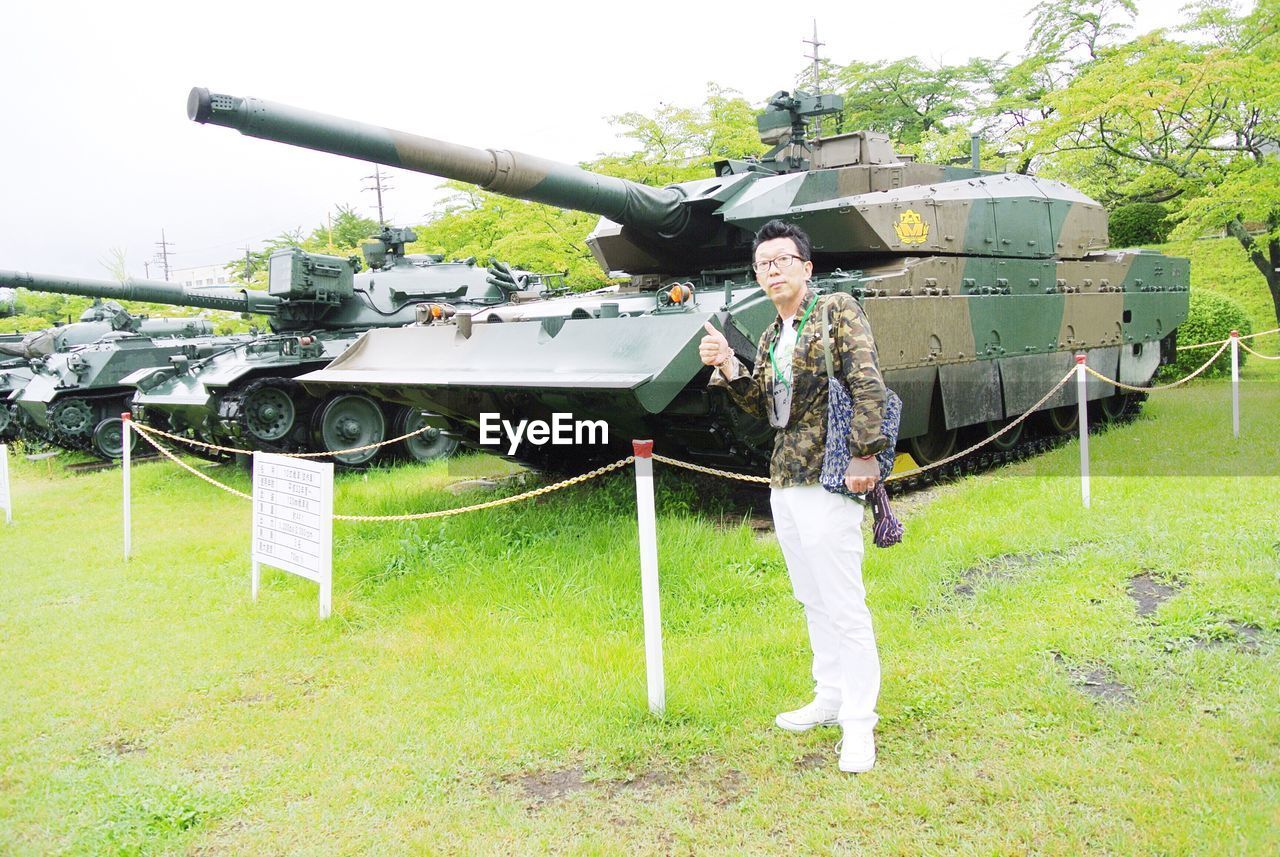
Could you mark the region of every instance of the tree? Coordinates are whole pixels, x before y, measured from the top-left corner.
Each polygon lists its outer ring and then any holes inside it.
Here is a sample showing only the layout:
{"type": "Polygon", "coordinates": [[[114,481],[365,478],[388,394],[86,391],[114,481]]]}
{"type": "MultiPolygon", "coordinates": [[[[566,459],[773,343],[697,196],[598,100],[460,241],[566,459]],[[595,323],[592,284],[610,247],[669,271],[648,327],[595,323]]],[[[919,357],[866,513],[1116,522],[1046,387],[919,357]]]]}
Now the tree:
{"type": "Polygon", "coordinates": [[[836,80],[843,91],[844,110],[839,119],[839,131],[851,131],[864,129],[886,133],[895,141],[906,146],[920,144],[930,133],[937,134],[956,129],[966,130],[976,110],[987,68],[983,61],[975,60],[963,65],[931,68],[914,56],[894,61],[869,63],[853,62],[839,70],[836,80]]]}
{"type": "Polygon", "coordinates": [[[1054,113],[1034,131],[1034,146],[1045,160],[1043,172],[1068,181],[1106,202],[1172,202],[1181,209],[1173,215],[1183,220],[1179,235],[1209,228],[1225,228],[1235,236],[1265,276],[1280,316],[1274,260],[1280,261],[1275,225],[1280,207],[1273,164],[1280,147],[1280,52],[1277,24],[1280,19],[1280,0],[1261,0],[1250,14],[1239,16],[1222,0],[1205,0],[1192,8],[1192,20],[1180,30],[1178,39],[1158,30],[1101,54],[1065,88],[1045,96],[1054,113]],[[1255,239],[1244,226],[1251,217],[1263,226],[1265,234],[1255,239]]]}
{"type": "Polygon", "coordinates": [[[1280,155],[1265,155],[1255,166],[1244,160],[1237,161],[1227,175],[1203,195],[1189,203],[1182,213],[1184,219],[1174,233],[1175,237],[1194,237],[1209,229],[1224,228],[1236,239],[1265,280],[1271,296],[1277,319],[1280,324],[1280,155]],[[1260,226],[1263,231],[1255,236],[1248,227],[1252,224],[1260,226]]]}
{"type": "MultiPolygon", "coordinates": [[[[439,252],[455,259],[473,255],[485,260],[491,256],[526,269],[541,272],[566,272],[570,285],[579,289],[597,288],[609,282],[606,273],[599,268],[584,241],[599,220],[595,214],[557,208],[498,195],[461,183],[449,183],[452,192],[417,230],[420,238],[413,248],[420,252],[439,252]]],[[[586,169],[654,186],[712,176],[715,161],[759,155],[766,149],[758,137],[753,107],[738,94],[711,83],[704,102],[696,107],[662,104],[652,113],[629,112],[609,118],[619,130],[619,137],[635,145],[629,152],[604,155],[583,165],[586,169]]]]}

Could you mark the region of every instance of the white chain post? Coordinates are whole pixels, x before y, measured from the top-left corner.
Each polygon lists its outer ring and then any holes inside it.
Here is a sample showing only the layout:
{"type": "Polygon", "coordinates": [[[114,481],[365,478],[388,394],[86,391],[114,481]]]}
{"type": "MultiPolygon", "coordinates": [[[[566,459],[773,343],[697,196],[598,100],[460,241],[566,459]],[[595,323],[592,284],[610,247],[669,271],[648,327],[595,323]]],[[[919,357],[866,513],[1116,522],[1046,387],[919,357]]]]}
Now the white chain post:
{"type": "Polygon", "coordinates": [[[1231,355],[1232,395],[1232,416],[1233,435],[1237,440],[1240,434],[1239,415],[1239,353],[1240,335],[1237,329],[1230,331],[1231,355]]]}
{"type": "Polygon", "coordinates": [[[1085,508],[1090,509],[1090,486],[1088,432],[1086,355],[1080,354],[1075,356],[1076,364],[1078,401],[1078,426],[1080,441],[1081,481],[1082,500],[1085,508]]]}
{"type": "Polygon", "coordinates": [[[13,522],[12,515],[12,498],[8,467],[8,446],[0,443],[0,499],[4,504],[5,523],[10,526],[13,522]]]}
{"type": "Polygon", "coordinates": [[[661,717],[665,710],[665,686],[663,660],[656,532],[656,517],[653,481],[653,440],[633,440],[635,463],[637,512],[638,523],[646,668],[650,712],[661,717]]]}
{"type": "Polygon", "coordinates": [[[124,559],[131,559],[131,442],[132,438],[131,423],[131,413],[125,412],[121,413],[122,426],[122,461],[123,483],[123,541],[124,559]]]}

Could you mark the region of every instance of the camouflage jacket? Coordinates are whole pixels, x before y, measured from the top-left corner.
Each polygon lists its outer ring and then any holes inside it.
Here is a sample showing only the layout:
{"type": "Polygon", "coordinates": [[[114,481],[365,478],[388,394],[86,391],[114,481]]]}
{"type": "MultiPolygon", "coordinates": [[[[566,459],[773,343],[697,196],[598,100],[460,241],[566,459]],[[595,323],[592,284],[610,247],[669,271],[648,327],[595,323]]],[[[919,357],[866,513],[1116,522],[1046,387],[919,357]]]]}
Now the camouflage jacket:
{"type": "MultiPolygon", "coordinates": [[[[770,484],[775,487],[819,484],[827,433],[828,384],[821,331],[823,303],[830,303],[832,347],[835,351],[835,374],[846,383],[854,403],[850,448],[854,456],[873,455],[887,443],[880,430],[886,394],[869,325],[861,306],[848,294],[837,292],[820,297],[798,338],[794,353],[792,373],[793,391],[788,425],[777,430],[770,466],[770,484]]],[[[767,421],[773,392],[774,375],[769,355],[770,347],[782,328],[780,317],[762,335],[751,374],[734,356],[726,366],[730,376],[727,380],[719,369],[713,371],[709,386],[725,388],[736,404],[748,413],[767,421]]],[[[798,326],[804,307],[808,307],[811,293],[806,293],[793,324],[798,326]]]]}

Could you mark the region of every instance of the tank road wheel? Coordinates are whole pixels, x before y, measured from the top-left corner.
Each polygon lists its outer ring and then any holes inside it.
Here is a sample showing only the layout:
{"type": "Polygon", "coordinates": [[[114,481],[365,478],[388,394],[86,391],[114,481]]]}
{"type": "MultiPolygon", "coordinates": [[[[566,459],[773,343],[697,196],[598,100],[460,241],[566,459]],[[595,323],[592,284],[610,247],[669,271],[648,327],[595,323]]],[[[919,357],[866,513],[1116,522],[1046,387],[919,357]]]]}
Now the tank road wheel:
{"type": "Polygon", "coordinates": [[[77,439],[88,435],[93,425],[93,410],[87,402],[81,399],[70,398],[56,403],[49,409],[48,417],[50,429],[57,435],[68,440],[77,439]]]}
{"type": "MultiPolygon", "coordinates": [[[[100,421],[93,430],[91,441],[92,452],[102,458],[109,460],[121,459],[123,455],[123,421],[118,417],[112,417],[100,421]]],[[[130,452],[136,450],[138,440],[136,433],[130,432],[130,452]]]]}
{"type": "MultiPolygon", "coordinates": [[[[408,459],[423,462],[450,456],[458,447],[458,440],[445,434],[439,428],[431,428],[399,443],[400,450],[408,459]]],[[[420,410],[406,407],[398,410],[394,430],[395,436],[407,434],[421,429],[427,420],[420,410]]]]}
{"type": "Polygon", "coordinates": [[[1129,414],[1131,403],[1131,396],[1118,392],[1110,396],[1096,401],[1097,412],[1101,422],[1112,423],[1122,422],[1129,414]]]}
{"type": "MultiPolygon", "coordinates": [[[[347,393],[335,395],[324,404],[318,414],[318,431],[321,449],[328,451],[344,450],[380,442],[386,437],[386,426],[381,407],[375,401],[364,395],[347,393]]],[[[333,456],[335,461],[346,466],[360,466],[371,462],[381,451],[380,447],[333,456]]]]}
{"type": "Polygon", "coordinates": [[[294,427],[297,416],[297,408],[289,392],[278,386],[267,384],[248,391],[242,404],[244,424],[250,434],[258,441],[266,443],[275,442],[287,437],[294,427]]]}
{"type": "Polygon", "coordinates": [[[932,430],[925,434],[907,440],[905,445],[907,450],[917,465],[923,466],[937,462],[951,455],[955,448],[957,433],[955,429],[932,430]]]}
{"type": "Polygon", "coordinates": [[[958,432],[955,428],[946,428],[943,406],[939,387],[935,387],[930,408],[927,431],[923,434],[906,440],[904,447],[918,466],[927,466],[950,456],[955,449],[958,432]]]}
{"type": "MultiPolygon", "coordinates": [[[[1016,447],[1021,437],[1025,425],[1025,420],[986,445],[991,451],[1007,452],[1016,447]]],[[[985,422],[986,438],[994,435],[1013,420],[995,420],[985,422]]]]}
{"type": "Polygon", "coordinates": [[[1078,406],[1074,404],[1047,409],[1043,411],[1045,424],[1051,432],[1060,435],[1071,434],[1077,430],[1078,420],[1078,406]]]}

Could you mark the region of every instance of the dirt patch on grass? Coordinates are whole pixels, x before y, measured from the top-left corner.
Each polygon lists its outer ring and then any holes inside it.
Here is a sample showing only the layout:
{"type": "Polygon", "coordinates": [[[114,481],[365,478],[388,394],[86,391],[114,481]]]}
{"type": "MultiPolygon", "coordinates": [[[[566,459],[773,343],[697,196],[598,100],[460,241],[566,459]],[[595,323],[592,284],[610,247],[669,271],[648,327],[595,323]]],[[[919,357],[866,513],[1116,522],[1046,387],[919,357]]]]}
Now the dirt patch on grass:
{"type": "Polygon", "coordinates": [[[640,791],[668,786],[672,783],[671,775],[664,771],[646,771],[628,779],[617,781],[606,781],[601,784],[616,793],[620,793],[640,791]]]}
{"type": "Polygon", "coordinates": [[[510,774],[499,778],[496,783],[514,788],[529,809],[534,809],[584,793],[611,798],[627,795],[640,795],[654,790],[700,786],[710,789],[717,804],[723,805],[738,799],[745,787],[742,773],[735,769],[719,772],[712,778],[709,771],[695,770],[678,773],[661,770],[642,771],[620,779],[590,779],[582,765],[566,769],[510,774]]]}
{"type": "Polygon", "coordinates": [[[1265,641],[1263,630],[1258,626],[1229,619],[1225,624],[1226,628],[1230,629],[1230,634],[1214,634],[1209,636],[1196,638],[1193,645],[1198,649],[1216,649],[1231,645],[1237,645],[1248,651],[1257,651],[1265,641]]]}
{"type": "MultiPolygon", "coordinates": [[[[1067,671],[1075,687],[1098,701],[1114,705],[1129,705],[1135,702],[1132,689],[1117,680],[1111,670],[1103,666],[1067,666],[1067,671]]],[[[1055,662],[1066,665],[1066,661],[1060,653],[1054,652],[1055,662]]]]}
{"type": "Polygon", "coordinates": [[[1175,596],[1179,590],[1180,586],[1158,579],[1148,569],[1130,578],[1128,588],[1128,594],[1135,604],[1138,616],[1148,616],[1155,612],[1161,604],[1175,596]]]}
{"type": "Polygon", "coordinates": [[[1120,705],[1128,705],[1134,702],[1131,688],[1117,681],[1109,670],[1100,667],[1089,669],[1079,669],[1071,671],[1073,682],[1076,686],[1087,694],[1103,702],[1120,705]]]}
{"type": "Polygon", "coordinates": [[[147,744],[140,738],[112,737],[99,744],[96,749],[102,754],[114,756],[141,755],[147,753],[147,744]]]}
{"type": "Polygon", "coordinates": [[[1051,550],[1028,554],[1005,554],[994,557],[961,573],[960,578],[953,588],[954,594],[964,597],[972,597],[979,586],[987,583],[1012,581],[1021,577],[1028,571],[1043,565],[1064,555],[1065,550],[1051,550]]]}
{"type": "Polygon", "coordinates": [[[831,754],[819,752],[810,752],[799,758],[796,762],[796,767],[802,770],[810,770],[822,768],[828,766],[831,761],[831,754]]]}
{"type": "Polygon", "coordinates": [[[592,786],[584,777],[584,770],[581,766],[557,771],[542,771],[502,777],[502,781],[515,786],[519,790],[526,801],[536,805],[563,799],[574,793],[588,789],[592,786]]]}

